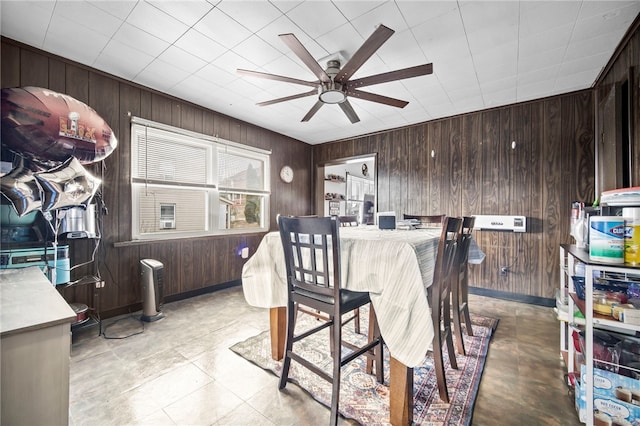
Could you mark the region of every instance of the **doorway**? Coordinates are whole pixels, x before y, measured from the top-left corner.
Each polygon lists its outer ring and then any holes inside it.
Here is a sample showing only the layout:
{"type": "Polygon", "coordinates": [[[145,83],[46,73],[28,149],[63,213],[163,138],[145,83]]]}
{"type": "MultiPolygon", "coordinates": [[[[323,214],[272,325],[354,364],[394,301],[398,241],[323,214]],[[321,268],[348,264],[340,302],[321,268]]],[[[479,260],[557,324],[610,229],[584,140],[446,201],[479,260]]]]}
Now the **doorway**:
{"type": "Polygon", "coordinates": [[[374,224],[377,209],[376,154],[338,159],[316,165],[316,199],[315,208],[316,214],[323,216],[344,216],[348,215],[357,216],[359,224],[374,224]]]}

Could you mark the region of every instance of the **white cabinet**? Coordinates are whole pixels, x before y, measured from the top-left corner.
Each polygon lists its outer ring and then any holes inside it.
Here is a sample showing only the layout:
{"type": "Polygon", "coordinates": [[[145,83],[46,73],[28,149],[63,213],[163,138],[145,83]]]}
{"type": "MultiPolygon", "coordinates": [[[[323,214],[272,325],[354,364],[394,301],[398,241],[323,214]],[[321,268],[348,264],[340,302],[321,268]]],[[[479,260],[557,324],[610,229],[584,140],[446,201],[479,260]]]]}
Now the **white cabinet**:
{"type": "MultiPolygon", "coordinates": [[[[585,343],[584,354],[586,372],[582,385],[586,390],[586,425],[593,425],[594,401],[593,373],[594,363],[593,353],[594,345],[593,337],[594,329],[604,329],[629,334],[640,332],[640,326],[620,322],[611,317],[598,314],[593,312],[593,294],[594,272],[600,276],[612,275],[623,280],[640,278],[640,267],[625,265],[617,265],[591,261],[588,252],[573,245],[560,245],[561,274],[561,288],[565,285],[568,290],[568,312],[572,313],[575,306],[584,314],[585,343]],[[584,300],[578,298],[572,277],[576,261],[584,263],[585,284],[584,293],[584,300]]],[[[570,336],[563,334],[565,325],[561,322],[561,334],[563,338],[562,346],[566,351],[566,361],[569,372],[574,371],[574,350],[570,336]]],[[[572,322],[572,315],[568,315],[566,320],[572,322]]]]}
{"type": "Polygon", "coordinates": [[[0,405],[1,421],[3,425],[67,425],[69,409],[69,378],[71,338],[70,325],[76,319],[76,315],[37,266],[32,267],[0,270],[0,405]]]}

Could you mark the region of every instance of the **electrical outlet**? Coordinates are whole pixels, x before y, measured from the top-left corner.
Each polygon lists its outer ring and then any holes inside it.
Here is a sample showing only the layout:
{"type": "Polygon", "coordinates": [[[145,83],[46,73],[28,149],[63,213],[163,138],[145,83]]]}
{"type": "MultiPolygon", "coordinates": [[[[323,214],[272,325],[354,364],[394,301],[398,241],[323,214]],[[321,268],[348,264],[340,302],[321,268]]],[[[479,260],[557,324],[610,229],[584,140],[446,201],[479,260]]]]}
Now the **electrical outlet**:
{"type": "Polygon", "coordinates": [[[508,267],[504,266],[503,265],[500,269],[500,275],[503,276],[507,275],[508,269],[508,267]]]}

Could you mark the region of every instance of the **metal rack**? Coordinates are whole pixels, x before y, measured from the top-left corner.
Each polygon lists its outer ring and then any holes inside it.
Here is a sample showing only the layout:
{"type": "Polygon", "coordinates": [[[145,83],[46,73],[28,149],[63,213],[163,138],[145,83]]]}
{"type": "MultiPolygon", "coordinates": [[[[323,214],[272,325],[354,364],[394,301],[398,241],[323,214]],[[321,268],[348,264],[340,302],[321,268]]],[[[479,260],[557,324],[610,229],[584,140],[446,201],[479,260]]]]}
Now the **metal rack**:
{"type": "MultiPolygon", "coordinates": [[[[585,344],[584,353],[586,374],[584,376],[584,382],[580,385],[585,387],[586,393],[586,424],[589,426],[594,424],[594,398],[593,375],[594,368],[593,347],[593,337],[594,329],[603,329],[607,330],[640,332],[640,326],[624,323],[593,312],[593,283],[594,271],[598,271],[602,274],[615,274],[626,279],[632,278],[640,278],[640,266],[620,265],[615,265],[591,261],[588,252],[573,245],[563,244],[560,248],[561,276],[561,285],[568,289],[568,324],[573,323],[572,315],[576,306],[584,314],[585,344]],[[576,260],[582,262],[585,266],[585,293],[584,300],[578,298],[571,276],[576,260]]],[[[567,336],[561,333],[562,341],[561,348],[567,348],[565,362],[570,373],[574,371],[574,349],[572,344],[565,345],[567,336]]]]}
{"type": "MultiPolygon", "coordinates": [[[[101,290],[105,285],[105,281],[101,278],[99,273],[97,259],[93,259],[87,263],[93,263],[93,274],[84,276],[76,280],[63,284],[56,285],[56,289],[62,294],[67,289],[76,287],[89,286],[92,288],[91,303],[89,306],[88,320],[72,324],[72,331],[76,330],[96,324],[98,325],[98,335],[102,335],[102,322],[101,313],[100,294],[101,290]]],[[[97,246],[100,242],[100,237],[84,238],[77,240],[92,240],[95,245],[97,251],[97,246]]],[[[74,241],[73,239],[67,242],[74,241]]]]}

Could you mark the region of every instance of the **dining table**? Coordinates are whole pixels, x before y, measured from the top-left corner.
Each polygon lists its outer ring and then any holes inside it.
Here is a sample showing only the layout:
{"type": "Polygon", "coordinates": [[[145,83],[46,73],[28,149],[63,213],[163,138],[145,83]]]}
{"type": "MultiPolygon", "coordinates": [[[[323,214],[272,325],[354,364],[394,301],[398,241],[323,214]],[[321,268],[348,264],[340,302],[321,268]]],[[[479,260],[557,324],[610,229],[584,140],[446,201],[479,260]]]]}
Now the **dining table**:
{"type": "MultiPolygon", "coordinates": [[[[434,330],[427,293],[428,287],[432,284],[439,240],[442,229],[438,227],[402,230],[398,229],[383,230],[371,225],[362,225],[355,227],[339,227],[342,287],[354,291],[369,292],[381,333],[390,354],[389,390],[390,398],[390,424],[395,425],[410,425],[413,420],[413,368],[422,364],[432,346],[434,330]]],[[[284,355],[286,324],[287,287],[284,255],[279,231],[266,233],[255,253],[247,260],[242,271],[242,289],[248,305],[270,309],[270,332],[272,359],[281,360],[284,355]]]]}

